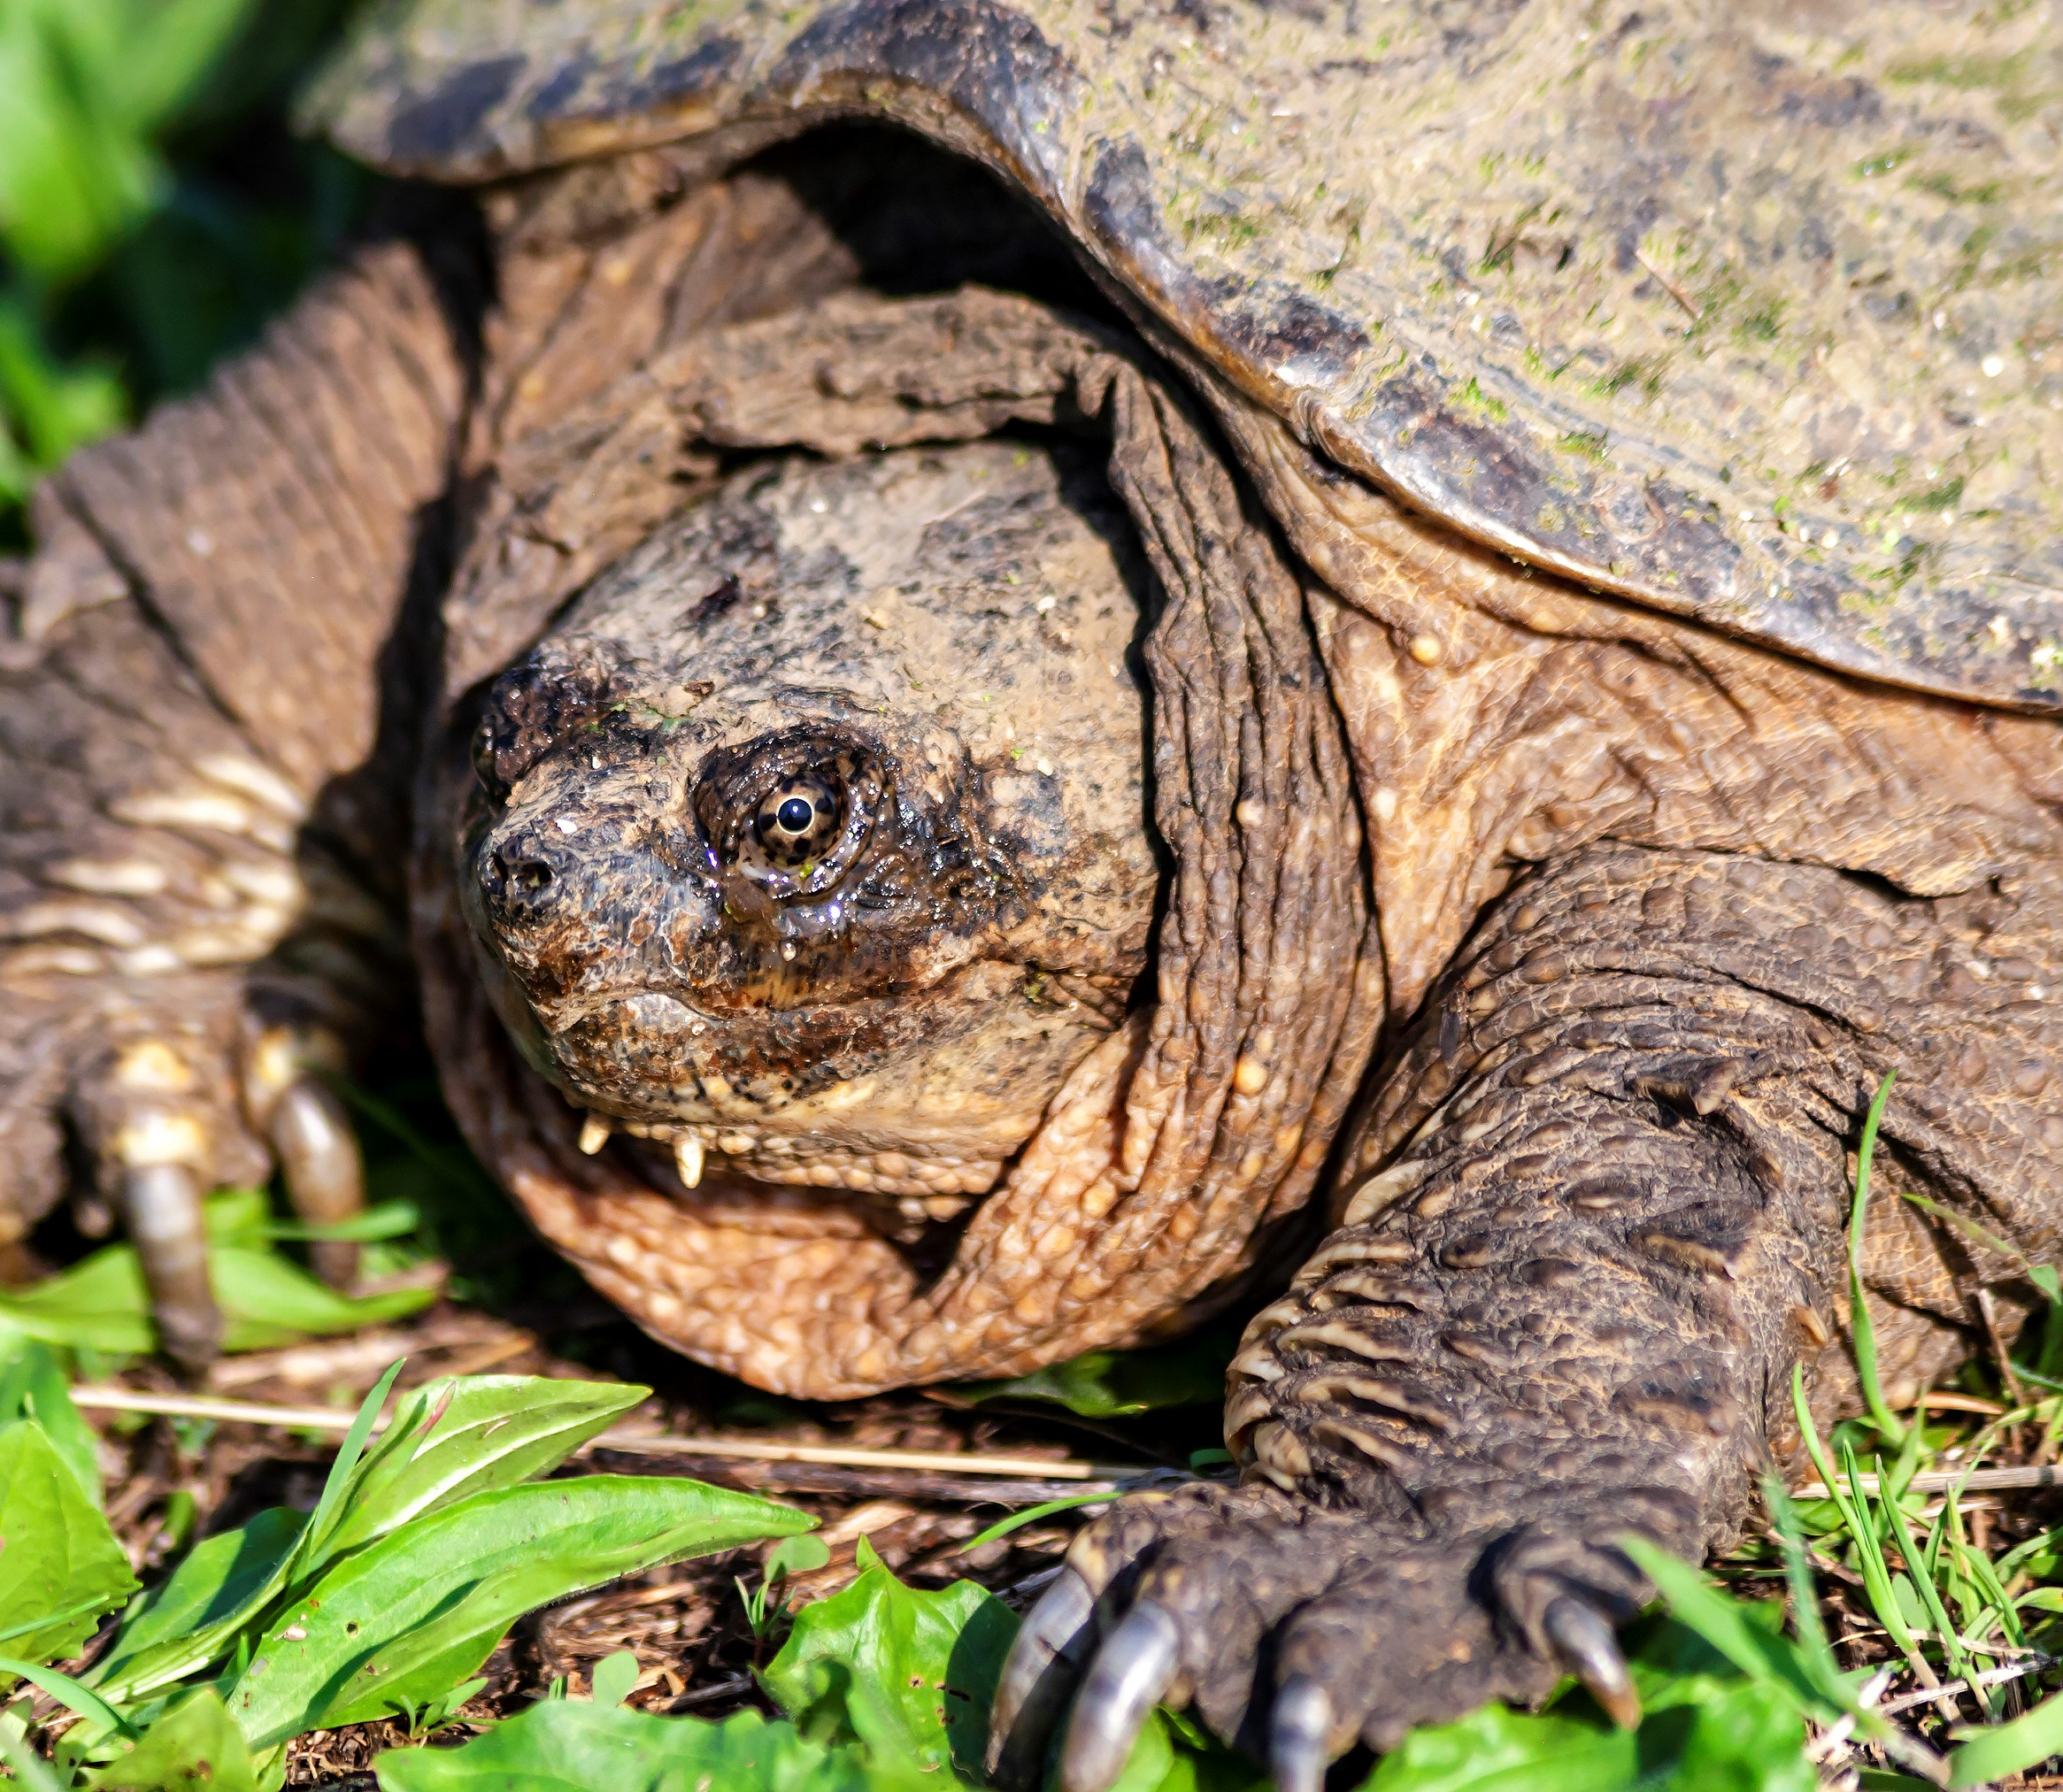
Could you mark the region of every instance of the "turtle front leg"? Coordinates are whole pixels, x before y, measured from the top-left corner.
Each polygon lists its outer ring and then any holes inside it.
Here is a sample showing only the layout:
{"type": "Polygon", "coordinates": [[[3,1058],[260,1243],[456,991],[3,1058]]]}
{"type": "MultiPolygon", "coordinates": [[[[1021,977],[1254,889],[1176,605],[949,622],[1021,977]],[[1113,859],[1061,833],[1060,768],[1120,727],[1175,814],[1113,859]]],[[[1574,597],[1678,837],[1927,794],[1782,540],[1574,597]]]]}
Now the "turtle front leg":
{"type": "MultiPolygon", "coordinates": [[[[324,1076],[406,1004],[396,850],[413,728],[398,670],[411,649],[410,581],[427,569],[465,393],[466,370],[427,262],[405,243],[386,242],[327,279],[257,347],[137,431],[79,455],[36,494],[37,552],[19,571],[19,602],[0,609],[0,1247],[16,1244],[72,1185],[85,1230],[125,1223],[140,1260],[161,1342],[189,1373],[205,1369],[224,1333],[209,1281],[203,1201],[212,1186],[263,1179],[276,1160],[297,1209],[316,1222],[341,1219],[362,1199],[356,1143],[324,1076]]],[[[319,1246],[316,1266],[337,1281],[356,1273],[352,1246],[319,1246]]]]}
{"type": "MultiPolygon", "coordinates": [[[[1884,1072],[1904,1073],[1886,1122],[1887,1187],[1919,1185],[2028,1237],[2016,1203],[2052,1182],[2063,1134],[2010,1091],[2063,1057],[2063,1031],[2036,991],[2063,966],[2055,906],[2036,893],[1919,902],[1835,872],[1702,854],[1593,850],[1543,870],[1507,899],[1432,1001],[1360,1128],[1343,1225],[1251,1327],[1234,1363],[1226,1433],[1243,1480],[1132,1498],[1082,1533],[1006,1666],[991,1734],[999,1765],[1029,1767],[1081,1675],[1061,1752],[1065,1792],[1104,1792],[1156,1700],[1191,1701],[1212,1730],[1270,1761],[1283,1792],[1313,1792],[1328,1761],[1359,1741],[1378,1749],[1495,1696],[1532,1702],[1571,1671],[1623,1722],[1638,1708],[1613,1630],[1650,1591],[1618,1542],[1630,1532],[1694,1558],[1734,1534],[1789,1412],[1791,1363],[1828,1343],[1837,1320],[1851,1141],[1884,1072]]],[[[1935,1289],[1900,1214],[1880,1211],[1879,1230],[1907,1245],[1894,1278],[1908,1303],[1956,1292],[1936,1253],[1935,1289]]]]}

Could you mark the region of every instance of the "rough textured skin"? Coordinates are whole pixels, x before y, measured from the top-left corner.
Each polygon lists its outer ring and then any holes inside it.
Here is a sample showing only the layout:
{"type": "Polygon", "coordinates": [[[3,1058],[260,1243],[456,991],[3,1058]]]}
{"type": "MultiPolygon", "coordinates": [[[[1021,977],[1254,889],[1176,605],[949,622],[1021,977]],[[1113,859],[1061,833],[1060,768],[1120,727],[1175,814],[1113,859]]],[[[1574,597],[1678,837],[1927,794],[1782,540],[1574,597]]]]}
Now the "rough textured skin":
{"type": "Polygon", "coordinates": [[[395,630],[415,565],[419,519],[445,488],[466,390],[469,344],[452,322],[468,279],[461,256],[443,277],[404,240],[374,248],[319,288],[261,350],[226,371],[206,395],[160,411],[142,433],[82,454],[37,492],[39,541],[0,659],[0,1232],[12,1241],[61,1194],[65,1125],[111,1173],[126,1129],[170,1127],[178,1158],[215,1181],[246,1181],[264,1164],[239,1097],[237,1062],[265,1027],[316,1026],[352,1035],[392,1011],[406,958],[397,880],[382,890],[369,867],[395,865],[405,781],[381,765],[377,658],[395,630]],[[156,1042],[165,1055],[132,1060],[132,1049],[156,1042]],[[283,529],[296,548],[284,562],[273,550],[283,529]]]}
{"type": "Polygon", "coordinates": [[[1591,0],[1289,5],[1157,0],[823,0],[776,7],[758,0],[417,0],[381,13],[316,99],[314,112],[356,154],[405,172],[471,181],[637,145],[691,138],[710,162],[853,110],[898,119],[1004,172],[1091,253],[1117,288],[1336,461],[1479,540],[1590,583],[1866,675],[2043,708],[2063,688],[2062,352],[2057,337],[2063,45],[2051,9],[1911,0],[1605,8],[1591,0]]]}
{"type": "MultiPolygon", "coordinates": [[[[1752,1475],[1797,1450],[1789,1371],[1836,1330],[1853,1116],[1888,1070],[1905,1086],[1886,1132],[1886,1187],[1932,1194],[2052,1257],[2058,1220],[2042,1197],[2063,1159],[2063,1125],[2044,1100],[2063,1040],[2049,990],[2063,970],[2053,877],[1928,903],[1831,871],[1736,856],[1603,847],[1548,860],[1505,895],[1425,1006],[1356,1132],[1341,1227],[1249,1327],[1235,1368],[1226,1431],[1248,1482],[1136,1501],[1079,1539],[1071,1558],[1098,1589],[1124,1572],[1127,1596],[1161,1604],[1182,1621],[1184,1675],[1212,1727],[1231,1734],[1246,1720],[1255,1656],[1327,1687],[1341,1732],[1386,1747],[1408,1726],[1494,1696],[1537,1696],[1555,1677],[1541,1623],[1549,1601],[1574,1588],[1623,1616],[1642,1591],[1612,1539],[1632,1528],[1689,1555],[1728,1540],[1751,1504],[1752,1475]]],[[[1886,1215],[1892,1260],[1871,1270],[1894,1300],[1951,1325],[1968,1321],[1956,1288],[1977,1267],[1943,1234],[1926,1254],[1899,1251],[1900,1221],[1886,1215]]],[[[1887,1380],[1908,1398],[1949,1354],[1936,1344],[1929,1363],[1895,1354],[1887,1380]]]]}
{"type": "MultiPolygon", "coordinates": [[[[600,132],[735,129],[513,182],[362,255],[214,386],[47,487],[0,650],[0,1219],[19,1233],[62,1193],[74,1148],[107,1195],[258,1171],[309,1065],[376,1036],[411,954],[448,1095],[478,1150],[550,1237],[656,1335],[766,1386],[816,1396],[1020,1368],[1175,1327],[1304,1269],[1247,1334],[1227,1416],[1243,1479],[1121,1504],[1076,1546],[1098,1634],[1173,1637],[1172,1694],[1259,1750],[1282,1708],[1324,1711],[1326,1750],[1547,1684],[1571,1650],[1557,1611],[1626,1612],[1645,1590],[1611,1541],[1630,1527],[1695,1554],[1741,1521],[1756,1467],[1789,1453],[1780,1390],[1803,1359],[1828,1414],[1851,1395],[1833,1331],[1848,1155],[1868,1095],[1895,1068],[1882,1186],[1930,1194],[2042,1257],[2056,1254],[2063,733],[2037,704],[2047,576],[2031,561],[1994,654],[1952,552],[1873,613],[1859,522],[1757,542],[1689,499],[1710,441],[1753,439],[1785,485],[1784,428],[1818,428],[1841,360],[1725,364],[1725,393],[1802,396],[1797,413],[1720,412],[1691,342],[1651,407],[1592,391],[1562,420],[1671,454],[1682,510],[1618,571],[1493,521],[1565,388],[1517,381],[1496,329],[1454,331],[1451,280],[1550,303],[1520,255],[1443,270],[1394,317],[1405,358],[1268,281],[1287,224],[1233,242],[1199,168],[1235,140],[1151,137],[1129,163],[1082,120],[1214,116],[1220,55],[1323,88],[1305,52],[1363,27],[1228,8],[1194,26],[1185,73],[1160,14],[1112,15],[1108,83],[1082,82],[1024,16],[971,3],[918,12],[863,2],[797,12],[816,59],[784,86],[745,52],[696,59],[708,14],[685,19],[677,88],[620,86],[600,132]],[[1004,165],[1065,221],[1146,321],[1125,329],[1055,247],[962,164],[877,136],[808,138],[718,176],[723,160],[835,104],[905,119],[1004,165]],[[1124,261],[1160,239],[1106,200],[1118,166],[1198,204],[1182,262],[1124,261]],[[1766,553],[1827,575],[1789,610],[1750,613],[1695,580],[1766,553]],[[1474,470],[1441,459],[1466,390],[1483,399],[1474,470]]],[[[1942,1373],[1965,1350],[1979,1290],[2014,1302],[2013,1269],[1887,1201],[1867,1265],[1897,1396],[1942,1373]]],[[[446,57],[420,25],[392,42],[438,75],[412,128],[450,127],[435,162],[522,115],[560,129],[528,63],[465,75],[492,12],[446,57]]],[[[1339,77],[1367,95],[1419,82],[1428,111],[1483,100],[1564,14],[1544,8],[1339,77]]],[[[1985,105],[1998,143],[2048,178],[2005,102],[1870,61],[1935,42],[1936,15],[1890,11],[1855,81],[1913,94],[1901,131],[1985,105]]],[[[2052,427],[2027,343],[1975,450],[2039,466],[2052,427]]],[[[1327,290],[1373,294],[1431,227],[1372,207],[1327,290]]],[[[1635,26],[1575,69],[1580,103],[1607,115],[1668,58],[1635,26]]],[[[1792,228],[1854,197],[1827,165],[1743,199],[1792,228]]],[[[2007,482],[1958,532],[2001,569],[2041,496],[2007,482]]],[[[1844,87],[1792,134],[1816,157],[1884,112],[1844,87]]],[[[1697,88],[1645,117],[1665,148],[1709,127],[1697,88]]],[[[1869,292],[1828,275],[1799,317],[1867,316],[1869,292]]],[[[2034,265],[1967,301],[1994,324],[2046,276],[2034,265]]],[[[1565,496],[1609,522],[1613,487],[1579,454],[1565,496]]],[[[1701,39],[1724,68],[1764,27],[1751,17],[1701,39]]],[[[1412,144],[1316,110],[1326,143],[1412,144]]],[[[606,89],[605,33],[559,99],[606,89]]],[[[1757,77],[1781,96],[1833,37],[1757,77]]],[[[1627,198],[1600,171],[1591,231],[1627,198]]],[[[1681,196],[1711,164],[1661,160],[1681,196]]]]}
{"type": "MultiPolygon", "coordinates": [[[[1282,1248],[1277,1234],[1305,1204],[1372,1047],[1382,988],[1371,954],[1348,762],[1297,583],[1183,404],[1117,338],[1014,297],[973,292],[943,300],[836,299],[802,319],[736,327],[658,359],[508,460],[454,587],[453,663],[470,668],[482,634],[503,653],[597,565],[666,513],[705,446],[852,445],[976,435],[1019,421],[1101,436],[1111,475],[1161,596],[1143,655],[1153,691],[1153,820],[1174,862],[1148,1009],[1060,1085],[1066,1052],[1020,1084],[1012,1144],[1039,1128],[963,1231],[921,1251],[878,1239],[854,1209],[681,1192],[622,1157],[584,1162],[573,1148],[577,1116],[525,1088],[475,971],[459,894],[438,874],[453,830],[442,820],[472,778],[458,760],[461,704],[442,763],[451,795],[427,800],[416,929],[439,1058],[474,1135],[543,1228],[655,1333],[717,1365],[789,1391],[835,1396],[933,1376],[1010,1373],[1175,1320],[1282,1248]]],[[[781,911],[815,959],[804,1025],[767,1063],[756,1059],[774,1016],[703,1013],[716,1052],[759,1039],[716,1097],[683,1083],[673,1045],[635,1094],[566,1073],[585,1040],[531,1051],[582,1100],[751,1155],[770,1091],[743,1085],[769,1073],[820,1094],[804,1111],[819,1162],[924,1156],[937,1120],[861,1104],[868,1062],[839,1059],[853,1015],[908,1002],[966,950],[956,937],[998,910],[957,894],[876,952],[866,924],[781,911]]],[[[806,588],[774,635],[836,666],[837,706],[907,705],[894,634],[867,622],[866,585],[817,641],[806,588]]],[[[691,539],[728,536],[722,552],[666,574],[660,603],[691,609],[726,578],[773,595],[779,551],[721,505],[691,539]]],[[[1035,905],[1027,921],[1061,970],[1120,978],[1125,956],[1082,960],[1035,905]]],[[[958,1194],[995,1181],[994,1142],[959,1146],[958,1194]]],[[[779,936],[750,915],[723,926],[727,951],[764,954],[779,936]]],[[[1067,671],[1073,643],[1028,641],[1047,678],[1067,671]]],[[[680,673],[652,673],[655,719],[679,703],[680,673]]],[[[652,765],[658,721],[623,728],[639,765],[652,765]]],[[[920,604],[944,603],[935,570],[901,577],[920,604]]],[[[1007,584],[1013,550],[982,550],[989,588],[1007,584]]],[[[724,827],[697,820],[700,839],[720,878],[724,827]]],[[[979,1066],[941,1050],[934,1088],[979,1066]]],[[[1018,1003],[1015,973],[968,999],[1018,1003]]],[[[1035,881],[1044,851],[1029,841],[1012,856],[1035,881]]],[[[1038,596],[1020,583],[1015,620],[1036,620],[1038,596]]],[[[522,1028],[548,1025],[549,1003],[529,1002],[522,1028]]],[[[786,729],[761,737],[771,758],[789,751],[786,729]]],[[[679,988],[678,954],[653,993],[679,988]]]]}
{"type": "Polygon", "coordinates": [[[496,1004],[524,1050],[576,1103],[649,1138],[693,1144],[758,1181],[900,1196],[892,1231],[914,1246],[992,1188],[1070,1072],[1120,1021],[1146,959],[1159,870],[1143,834],[1144,704],[1130,668],[1143,572],[1095,459],[992,441],[835,464],[789,462],[742,473],[601,579],[535,653],[492,687],[480,728],[484,782],[466,819],[430,817],[429,829],[462,848],[454,872],[496,1004]],[[803,804],[805,827],[783,827],[781,804],[803,804]]]}

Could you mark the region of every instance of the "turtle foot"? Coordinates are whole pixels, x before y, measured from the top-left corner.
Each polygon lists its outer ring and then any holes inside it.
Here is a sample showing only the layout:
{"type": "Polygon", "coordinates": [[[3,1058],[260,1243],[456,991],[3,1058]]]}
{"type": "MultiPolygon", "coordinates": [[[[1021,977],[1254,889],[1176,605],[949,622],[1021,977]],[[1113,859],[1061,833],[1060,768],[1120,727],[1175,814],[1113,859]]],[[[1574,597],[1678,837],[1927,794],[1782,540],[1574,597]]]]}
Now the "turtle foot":
{"type": "Polygon", "coordinates": [[[1359,1742],[1382,1751],[1417,1725],[1452,1719],[1494,1697],[1535,1704],[1566,1673],[1575,1673],[1620,1724],[1638,1722],[1639,1704],[1614,1637],[1614,1624],[1636,1610],[1647,1589],[1615,1540],[1640,1526],[1628,1503],[1606,1495],[1520,1526],[1443,1533],[1315,1504],[1266,1485],[1196,1485],[1129,1497],[1078,1537],[1061,1578],[1028,1616],[1002,1678],[990,1725],[989,1771],[1005,1786],[1035,1784],[1057,1739],[1062,1792],[1108,1792],[1154,1704],[1189,1705],[1215,1734],[1269,1765],[1280,1792],[1318,1792],[1329,1763],[1359,1742]]]}

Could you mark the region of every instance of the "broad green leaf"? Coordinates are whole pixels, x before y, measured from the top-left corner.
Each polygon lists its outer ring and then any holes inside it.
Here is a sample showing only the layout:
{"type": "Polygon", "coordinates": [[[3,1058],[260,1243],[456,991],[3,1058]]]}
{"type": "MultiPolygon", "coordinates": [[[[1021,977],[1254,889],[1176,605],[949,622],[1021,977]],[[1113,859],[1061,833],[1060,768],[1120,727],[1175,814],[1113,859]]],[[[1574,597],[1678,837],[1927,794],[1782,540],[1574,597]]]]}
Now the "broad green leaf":
{"type": "Polygon", "coordinates": [[[160,1688],[221,1658],[278,1596],[345,1554],[407,1523],[471,1496],[547,1473],[648,1391],[639,1387],[532,1378],[488,1377],[435,1381],[411,1394],[395,1422],[369,1452],[365,1444],[398,1365],[366,1396],[352,1435],[344,1440],[313,1518],[280,1509],[259,1516],[250,1527],[198,1544],[162,1588],[137,1602],[93,1682],[130,1698],[160,1688]]]}
{"type": "Polygon", "coordinates": [[[1491,1704],[1451,1724],[1417,1728],[1382,1760],[1365,1784],[1364,1792],[1598,1792],[1631,1786],[1639,1774],[1638,1735],[1552,1710],[1533,1717],[1491,1704]]]}
{"type": "Polygon", "coordinates": [[[40,1663],[65,1659],[76,1654],[99,1618],[135,1592],[136,1584],[126,1557],[98,1507],[87,1496],[72,1468],[35,1421],[19,1420],[0,1427],[0,1651],[40,1663]]]}
{"type": "Polygon", "coordinates": [[[1363,1792],[1813,1792],[1818,1776],[1805,1757],[1803,1721],[1786,1698],[1772,1688],[1737,1679],[1722,1689],[1703,1685],[1695,1699],[1657,1704],[1635,1732],[1620,1732],[1602,1719],[1559,1706],[1534,1716],[1490,1704],[1451,1724],[1417,1729],[1376,1766],[1363,1792]]]}
{"type": "Polygon", "coordinates": [[[281,1347],[306,1336],[343,1333],[386,1324],[421,1310],[437,1297],[433,1288],[412,1288],[355,1296],[339,1294],[287,1258],[268,1249],[219,1247],[211,1251],[210,1266],[214,1290],[227,1322],[224,1349],[230,1351],[250,1351],[281,1347]]]}
{"type": "Polygon", "coordinates": [[[77,1478],[83,1491],[96,1506],[102,1504],[102,1489],[95,1436],[73,1404],[65,1371],[48,1346],[0,1323],[0,1425],[23,1417],[35,1419],[77,1478]]]}
{"type": "Polygon", "coordinates": [[[939,1775],[926,1778],[894,1765],[868,1765],[854,1745],[826,1746],[804,1737],[791,1723],[767,1721],[749,1710],[717,1724],[690,1717],[667,1718],[573,1700],[549,1700],[534,1705],[462,1747],[397,1749],[381,1755],[373,1765],[381,1792],[939,1792],[939,1775]]]}
{"type": "MultiPolygon", "coordinates": [[[[232,1352],[275,1348],[311,1336],[351,1331],[388,1322],[419,1310],[435,1297],[429,1288],[412,1288],[355,1297],[340,1295],[270,1248],[262,1236],[266,1217],[262,1192],[235,1190],[212,1198],[208,1204],[211,1279],[226,1321],[224,1349],[232,1352]]],[[[47,1343],[117,1355],[145,1354],[157,1348],[145,1288],[134,1249],[118,1242],[31,1288],[0,1293],[0,1321],[47,1343]]]]}
{"type": "Polygon", "coordinates": [[[481,1492],[508,1487],[549,1473],[581,1446],[646,1397],[650,1390],[641,1386],[504,1375],[436,1381],[416,1391],[356,1474],[335,1530],[320,1546],[326,1558],[342,1554],[415,1519],[481,1492]]]}
{"type": "Polygon", "coordinates": [[[98,1250],[72,1267],[27,1288],[0,1291],[0,1318],[32,1337],[53,1344],[117,1356],[146,1354],[154,1348],[155,1335],[148,1317],[145,1292],[133,1250],[119,1244],[98,1250]]]}
{"type": "Polygon", "coordinates": [[[829,1560],[829,1549],[819,1536],[806,1533],[782,1539],[768,1554],[763,1572],[765,1581],[771,1582],[785,1575],[810,1573],[827,1565],[829,1560]]]}
{"type": "Polygon", "coordinates": [[[638,1660],[634,1651],[618,1650],[594,1665],[590,1676],[591,1698],[597,1706],[612,1707],[620,1706],[634,1688],[639,1674],[638,1660]]]}
{"type": "Polygon", "coordinates": [[[85,1792],[258,1792],[258,1776],[242,1734],[212,1688],[204,1688],[157,1719],[133,1750],[85,1777],[85,1792]]]}
{"type": "Polygon", "coordinates": [[[161,173],[150,147],[108,117],[101,72],[110,58],[96,52],[81,30],[106,9],[55,0],[16,0],[0,9],[0,90],[8,101],[0,110],[0,239],[12,261],[40,279],[60,279],[78,273],[99,258],[116,237],[141,215],[159,188],[161,173]]]}
{"type": "Polygon", "coordinates": [[[661,1563],[806,1529],[813,1521],[802,1511],[684,1480],[592,1476],[480,1493],[387,1534],[337,1563],[289,1604],[258,1643],[250,1664],[226,1696],[229,1708],[253,1746],[265,1747],[311,1728],[333,1727],[429,1704],[473,1673],[514,1619],[537,1606],[661,1563]]]}
{"type": "Polygon", "coordinates": [[[162,0],[140,7],[128,6],[136,33],[107,64],[104,74],[109,111],[133,130],[146,130],[161,124],[192,91],[253,9],[253,0],[162,0]]]}
{"type": "Polygon", "coordinates": [[[2022,1772],[2055,1755],[2063,1754],[2063,1694],[2051,1697],[2013,1721],[1993,1728],[1974,1732],[1949,1754],[1950,1788],[1970,1788],[2022,1772]]]}
{"type": "Polygon", "coordinates": [[[929,1774],[949,1765],[978,1784],[989,1707],[1001,1665],[1017,1627],[1016,1617],[984,1588],[965,1580],[936,1593],[907,1588],[876,1560],[841,1593],[802,1609],[785,1645],[760,1676],[768,1691],[808,1736],[826,1742],[857,1738],[875,1763],[894,1761],[929,1774]]]}
{"type": "Polygon", "coordinates": [[[227,1652],[238,1631],[256,1619],[266,1604],[282,1588],[288,1560],[305,1523],[305,1514],[284,1507],[264,1510],[243,1527],[205,1540],[193,1547],[166,1581],[134,1602],[112,1647],[89,1677],[89,1682],[116,1698],[133,1699],[204,1668],[227,1652]]]}
{"type": "Polygon", "coordinates": [[[959,1391],[976,1400],[1004,1398],[1054,1402],[1085,1418],[1109,1418],[1158,1408],[1217,1404],[1225,1398],[1226,1365],[1236,1347],[1237,1333],[1220,1327],[1172,1343],[1134,1351],[1093,1350],[1012,1380],[966,1384],[959,1391]]]}

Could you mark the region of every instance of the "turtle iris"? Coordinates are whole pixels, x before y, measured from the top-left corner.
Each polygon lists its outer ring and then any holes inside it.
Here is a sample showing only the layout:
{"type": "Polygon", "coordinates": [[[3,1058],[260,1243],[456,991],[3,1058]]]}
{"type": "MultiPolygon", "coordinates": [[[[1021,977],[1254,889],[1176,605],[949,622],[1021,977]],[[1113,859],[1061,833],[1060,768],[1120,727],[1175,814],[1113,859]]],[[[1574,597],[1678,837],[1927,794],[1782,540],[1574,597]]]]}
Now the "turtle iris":
{"type": "Polygon", "coordinates": [[[778,902],[820,895],[835,887],[858,862],[888,794],[885,769],[866,744],[813,728],[774,736],[712,754],[690,797],[711,870],[722,879],[742,878],[778,902]]]}
{"type": "Polygon", "coordinates": [[[785,782],[762,800],[752,823],[760,848],[770,862],[784,866],[800,866],[822,857],[839,836],[843,806],[840,794],[815,777],[785,782]]]}

